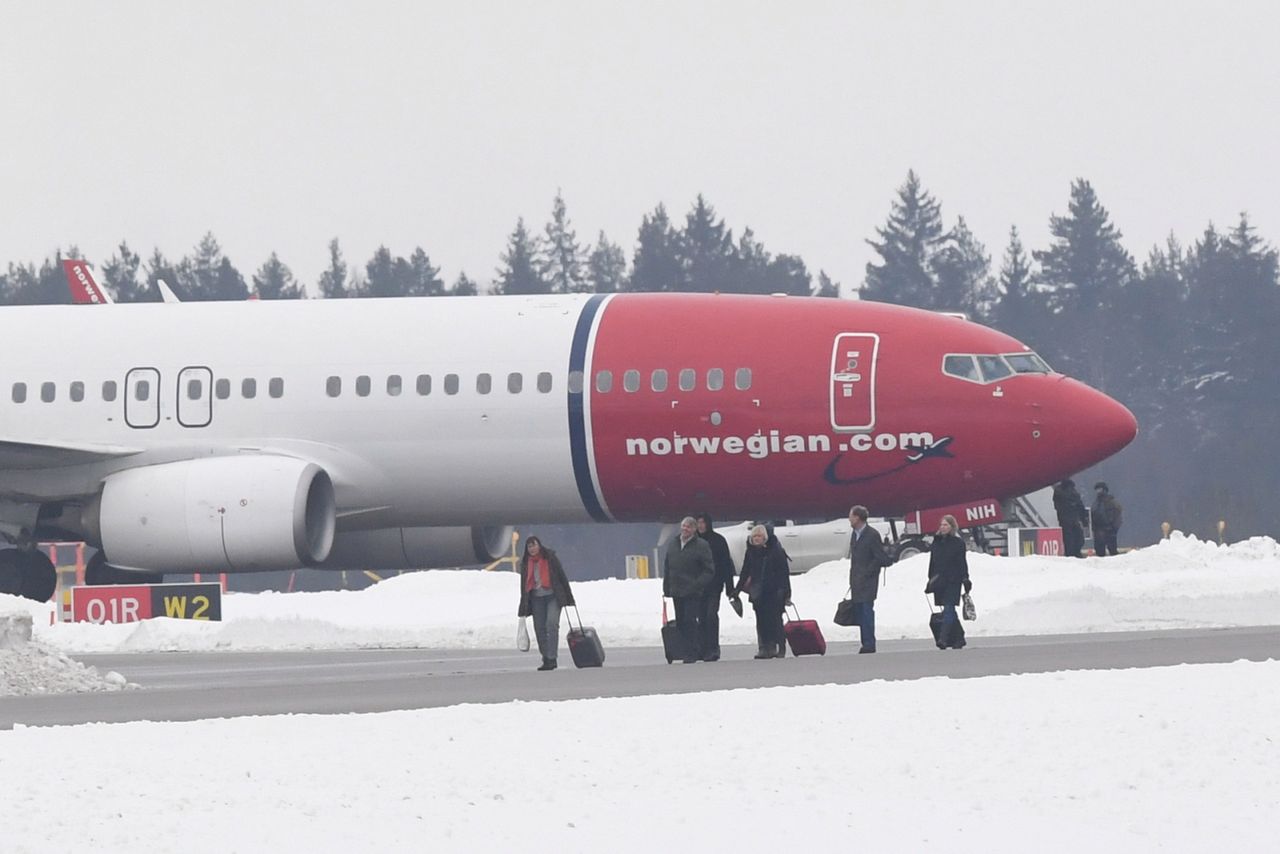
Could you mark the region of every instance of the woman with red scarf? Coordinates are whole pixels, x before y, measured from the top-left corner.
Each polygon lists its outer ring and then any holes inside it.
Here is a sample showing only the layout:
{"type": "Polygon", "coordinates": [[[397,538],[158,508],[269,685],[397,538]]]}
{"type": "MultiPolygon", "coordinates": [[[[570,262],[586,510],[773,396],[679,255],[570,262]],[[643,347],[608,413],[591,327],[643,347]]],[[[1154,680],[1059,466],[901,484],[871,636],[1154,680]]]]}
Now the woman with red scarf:
{"type": "Polygon", "coordinates": [[[556,669],[557,661],[559,622],[562,608],[575,605],[570,586],[561,564],[554,551],[544,547],[535,535],[526,539],[523,557],[520,562],[521,594],[518,616],[525,617],[532,615],[538,647],[542,657],[542,664],[536,670],[547,671],[556,669]]]}

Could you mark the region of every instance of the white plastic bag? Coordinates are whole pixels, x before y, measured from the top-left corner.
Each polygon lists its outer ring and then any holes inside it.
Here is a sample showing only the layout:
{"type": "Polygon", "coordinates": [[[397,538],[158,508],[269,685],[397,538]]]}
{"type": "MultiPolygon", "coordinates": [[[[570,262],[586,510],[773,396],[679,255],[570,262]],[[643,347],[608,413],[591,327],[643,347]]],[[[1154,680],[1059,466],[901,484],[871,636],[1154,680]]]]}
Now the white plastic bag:
{"type": "Polygon", "coordinates": [[[523,617],[519,620],[516,637],[516,645],[518,650],[522,652],[527,652],[532,647],[527,625],[527,618],[523,617]]]}

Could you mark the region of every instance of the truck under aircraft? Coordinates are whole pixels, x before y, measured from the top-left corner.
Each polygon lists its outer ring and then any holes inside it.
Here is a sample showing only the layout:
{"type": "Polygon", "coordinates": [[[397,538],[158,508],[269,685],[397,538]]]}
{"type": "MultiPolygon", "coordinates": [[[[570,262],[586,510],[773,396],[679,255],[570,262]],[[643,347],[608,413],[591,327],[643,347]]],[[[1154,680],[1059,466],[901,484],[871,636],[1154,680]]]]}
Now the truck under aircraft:
{"type": "Polygon", "coordinates": [[[241,572],[306,566],[400,568],[489,560],[510,548],[510,523],[670,521],[701,510],[722,518],[835,518],[859,502],[880,517],[977,498],[1021,495],[1104,460],[1134,439],[1137,422],[1123,404],[1052,369],[1027,346],[1007,335],[957,317],[864,301],[718,294],[615,294],[103,305],[91,312],[71,306],[6,307],[7,355],[0,362],[0,533],[13,547],[0,550],[0,591],[47,599],[54,586],[53,568],[34,544],[45,538],[82,538],[100,550],[87,572],[91,583],[132,580],[137,572],[241,572]],[[50,329],[67,344],[50,349],[50,329]]]}

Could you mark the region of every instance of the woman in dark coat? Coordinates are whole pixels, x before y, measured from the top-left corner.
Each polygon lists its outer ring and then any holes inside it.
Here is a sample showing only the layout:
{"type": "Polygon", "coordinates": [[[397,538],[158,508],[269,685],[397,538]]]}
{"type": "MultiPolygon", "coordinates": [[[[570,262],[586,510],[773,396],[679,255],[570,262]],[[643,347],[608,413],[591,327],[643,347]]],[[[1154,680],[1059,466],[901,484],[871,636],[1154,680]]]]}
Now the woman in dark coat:
{"type": "Polygon", "coordinates": [[[968,573],[966,550],[963,539],[958,534],[955,516],[945,514],[930,549],[929,579],[936,604],[942,607],[942,624],[937,643],[938,649],[960,649],[966,644],[962,637],[956,638],[957,621],[956,606],[961,602],[961,588],[967,594],[973,586],[968,573]]]}
{"type": "Polygon", "coordinates": [[[532,615],[538,647],[542,657],[542,665],[538,667],[539,671],[556,670],[557,661],[559,622],[562,608],[575,605],[567,577],[555,552],[542,546],[539,537],[532,536],[526,539],[524,553],[519,565],[521,595],[518,616],[525,617],[532,615]]]}
{"type": "Polygon", "coordinates": [[[783,629],[783,611],[791,596],[789,562],[785,551],[774,534],[761,525],[756,525],[751,531],[735,593],[747,592],[756,614],[756,626],[759,649],[755,659],[784,658],[786,645],[783,629]]]}

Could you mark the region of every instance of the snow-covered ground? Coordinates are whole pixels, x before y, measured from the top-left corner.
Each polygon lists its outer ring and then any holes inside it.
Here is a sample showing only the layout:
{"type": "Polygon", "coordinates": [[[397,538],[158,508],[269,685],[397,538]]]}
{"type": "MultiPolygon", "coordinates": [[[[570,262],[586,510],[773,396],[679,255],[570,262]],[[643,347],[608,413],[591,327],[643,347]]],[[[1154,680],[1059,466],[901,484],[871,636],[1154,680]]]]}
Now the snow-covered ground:
{"type": "MultiPolygon", "coordinates": [[[[814,850],[1013,852],[1266,850],[1280,824],[1280,661],[1125,670],[779,688],[633,698],[464,706],[408,712],[17,729],[0,733],[0,850],[17,854],[51,851],[486,851],[516,848],[559,851],[814,850]]],[[[1280,548],[1268,538],[1222,547],[1180,537],[1115,559],[971,558],[980,620],[966,626],[971,636],[1275,623],[1280,612],[1280,548]]],[[[399,577],[362,592],[228,595],[223,625],[157,620],[138,626],[48,625],[48,608],[0,596],[0,612],[29,609],[37,626],[33,648],[72,650],[245,649],[399,645],[505,647],[514,642],[515,581],[511,575],[439,572],[399,577]]],[[[585,615],[609,645],[655,645],[660,612],[658,581],[605,581],[574,585],[585,615]]],[[[878,606],[881,638],[924,636],[927,610],[922,591],[926,557],[890,569],[878,606]]],[[[831,563],[795,580],[795,601],[834,638],[852,637],[828,622],[844,587],[844,566],[831,563]]],[[[722,611],[727,639],[749,641],[753,626],[722,611]]]]}
{"type": "MultiPolygon", "coordinates": [[[[36,640],[65,652],[301,649],[371,647],[511,648],[515,638],[518,583],[512,573],[440,572],[405,574],[361,591],[231,594],[224,597],[222,623],[156,619],[128,625],[50,624],[50,606],[0,595],[0,612],[22,608],[32,613],[36,640]]],[[[970,638],[998,635],[1274,624],[1280,617],[1280,545],[1266,537],[1223,546],[1177,535],[1156,545],[1115,557],[1082,559],[969,555],[979,620],[965,626],[970,638]]],[[[660,580],[603,580],[572,585],[584,621],[597,629],[606,647],[658,645],[661,614],[660,580]]],[[[887,569],[876,607],[879,639],[926,637],[929,608],[922,592],[927,574],[927,554],[887,569]]],[[[793,579],[793,599],[803,617],[819,619],[828,640],[855,639],[856,631],[835,626],[830,620],[847,584],[847,563],[836,560],[793,579]]],[[[721,610],[722,637],[729,643],[754,643],[754,621],[749,606],[741,620],[725,604],[721,610]]]]}

